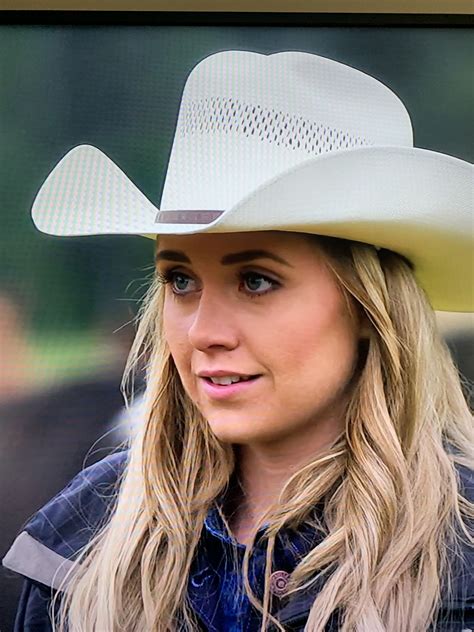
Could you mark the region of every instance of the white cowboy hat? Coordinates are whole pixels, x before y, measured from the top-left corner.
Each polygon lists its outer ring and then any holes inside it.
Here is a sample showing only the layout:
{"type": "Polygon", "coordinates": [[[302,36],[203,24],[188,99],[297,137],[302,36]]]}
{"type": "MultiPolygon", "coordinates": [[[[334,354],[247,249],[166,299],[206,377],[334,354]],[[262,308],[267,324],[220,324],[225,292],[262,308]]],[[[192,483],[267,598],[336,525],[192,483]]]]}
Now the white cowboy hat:
{"type": "Polygon", "coordinates": [[[52,235],[135,234],[153,238],[160,234],[218,233],[269,230],[293,231],[322,234],[365,242],[401,253],[413,263],[417,279],[427,293],[435,310],[473,311],[473,165],[451,156],[414,147],[410,118],[401,100],[380,81],[348,66],[310,53],[288,51],[269,55],[245,51],[225,51],[208,56],[194,67],[185,84],[160,207],[155,206],[102,151],[83,144],[69,151],[55,167],[39,191],[32,208],[32,219],[39,230],[52,235]]]}

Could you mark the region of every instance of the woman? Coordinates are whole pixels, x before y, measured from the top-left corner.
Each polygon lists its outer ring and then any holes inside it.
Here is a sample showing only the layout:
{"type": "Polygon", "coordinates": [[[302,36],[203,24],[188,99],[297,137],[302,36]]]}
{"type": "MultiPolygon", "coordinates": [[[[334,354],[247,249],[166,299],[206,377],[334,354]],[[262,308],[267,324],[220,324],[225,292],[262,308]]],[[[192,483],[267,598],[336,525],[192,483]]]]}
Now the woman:
{"type": "Polygon", "coordinates": [[[156,274],[145,302],[123,382],[146,357],[147,383],[143,422],[130,447],[83,471],[27,524],[3,562],[27,577],[17,619],[17,629],[85,631],[201,630],[286,630],[382,632],[459,631],[474,625],[473,536],[473,425],[454,364],[436,329],[433,310],[472,311],[471,165],[455,158],[413,147],[409,116],[400,100],[378,81],[344,65],[308,53],[286,52],[267,56],[243,51],[227,51],[207,57],[194,68],[185,86],[160,209],[156,209],[102,152],[86,145],[70,151],[49,176],[35,200],[32,216],[39,230],[58,235],[112,233],[139,234],[156,239],[156,274]]]}

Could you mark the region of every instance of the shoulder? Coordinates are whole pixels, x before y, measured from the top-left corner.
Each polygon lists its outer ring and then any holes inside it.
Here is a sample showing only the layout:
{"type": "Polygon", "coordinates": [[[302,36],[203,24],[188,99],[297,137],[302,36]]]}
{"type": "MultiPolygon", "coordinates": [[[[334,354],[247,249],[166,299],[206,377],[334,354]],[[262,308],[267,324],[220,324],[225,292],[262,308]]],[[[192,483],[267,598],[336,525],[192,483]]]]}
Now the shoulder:
{"type": "Polygon", "coordinates": [[[121,451],[113,454],[82,470],[70,481],[68,485],[42,507],[27,523],[24,528],[27,533],[65,557],[71,557],[86,543],[89,535],[99,527],[107,512],[111,507],[116,496],[117,488],[128,459],[128,451],[121,451]]]}
{"type": "Polygon", "coordinates": [[[456,470],[458,474],[459,485],[460,493],[471,502],[474,502],[474,470],[463,465],[456,463],[456,470]]]}
{"type": "MultiPolygon", "coordinates": [[[[452,594],[444,600],[445,606],[464,607],[470,612],[474,619],[474,548],[473,544],[474,532],[474,521],[469,517],[463,516],[463,520],[470,537],[469,541],[465,534],[460,534],[461,539],[459,543],[459,547],[452,551],[453,558],[451,560],[451,576],[452,594]]],[[[458,487],[460,495],[471,504],[474,503],[474,470],[457,463],[456,468],[458,476],[458,487]]],[[[445,593],[449,594],[450,590],[445,593]]]]}
{"type": "Polygon", "coordinates": [[[114,504],[121,478],[128,461],[128,451],[120,451],[107,457],[83,470],[71,480],[69,484],[33,515],[25,525],[2,561],[3,566],[40,583],[56,588],[69,569],[74,559],[80,551],[89,541],[97,530],[106,520],[114,504]]]}

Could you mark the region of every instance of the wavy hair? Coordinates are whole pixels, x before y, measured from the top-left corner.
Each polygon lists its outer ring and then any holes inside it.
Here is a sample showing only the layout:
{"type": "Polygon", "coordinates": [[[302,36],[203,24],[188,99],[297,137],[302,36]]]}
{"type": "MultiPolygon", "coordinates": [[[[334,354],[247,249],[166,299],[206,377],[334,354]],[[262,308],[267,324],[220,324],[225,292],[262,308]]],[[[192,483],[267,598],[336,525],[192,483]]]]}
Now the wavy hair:
{"type": "MultiPolygon", "coordinates": [[[[462,496],[458,465],[474,469],[474,435],[472,416],[453,360],[437,329],[435,315],[407,260],[390,251],[348,240],[306,234],[325,254],[324,259],[336,277],[350,306],[363,311],[371,324],[371,336],[360,351],[360,366],[346,414],[344,431],[332,444],[289,478],[280,494],[278,504],[262,516],[245,551],[243,570],[245,591],[262,615],[262,631],[273,623],[280,632],[286,629],[271,613],[270,582],[275,539],[280,530],[306,524],[322,531],[321,541],[296,565],[287,588],[288,596],[319,585],[304,630],[322,632],[332,615],[339,612],[341,632],[419,632],[429,628],[452,591],[450,580],[453,560],[461,555],[461,542],[474,543],[467,524],[474,516],[474,505],[462,496]],[[249,561],[257,530],[266,523],[266,559],[263,603],[253,593],[248,579],[249,561]],[[318,503],[323,509],[321,522],[315,518],[314,508],[318,503]]],[[[56,600],[61,600],[55,630],[62,632],[126,632],[193,630],[200,629],[187,598],[187,582],[207,512],[217,497],[228,489],[237,461],[232,445],[220,443],[184,390],[162,333],[163,287],[155,276],[139,312],[137,333],[126,366],[121,388],[132,382],[139,362],[145,361],[147,376],[145,418],[130,447],[130,455],[110,516],[79,556],[56,600]]]]}

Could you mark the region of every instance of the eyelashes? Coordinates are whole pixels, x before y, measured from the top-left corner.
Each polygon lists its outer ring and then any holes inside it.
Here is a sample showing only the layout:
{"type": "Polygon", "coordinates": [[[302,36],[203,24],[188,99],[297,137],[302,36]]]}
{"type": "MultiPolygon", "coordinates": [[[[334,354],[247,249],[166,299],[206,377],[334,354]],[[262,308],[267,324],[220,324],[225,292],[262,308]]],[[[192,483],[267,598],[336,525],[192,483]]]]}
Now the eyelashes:
{"type": "MultiPolygon", "coordinates": [[[[172,285],[176,277],[181,277],[185,279],[191,279],[190,277],[182,272],[175,270],[167,270],[163,272],[157,272],[156,277],[158,282],[162,285],[172,285]]],[[[176,294],[181,295],[184,293],[182,292],[176,292],[172,287],[172,291],[176,294]]]]}
{"type": "MultiPolygon", "coordinates": [[[[269,277],[257,271],[249,271],[245,272],[239,272],[237,279],[239,283],[238,289],[251,298],[261,297],[275,290],[280,287],[280,283],[269,277]],[[246,283],[249,279],[257,280],[263,280],[271,286],[263,291],[256,292],[245,288],[246,283]]],[[[158,282],[163,285],[170,285],[173,293],[177,298],[182,298],[188,296],[193,291],[180,291],[175,289],[174,283],[177,278],[181,278],[185,281],[193,281],[192,277],[176,269],[172,269],[162,272],[157,271],[156,276],[158,282]]]]}

